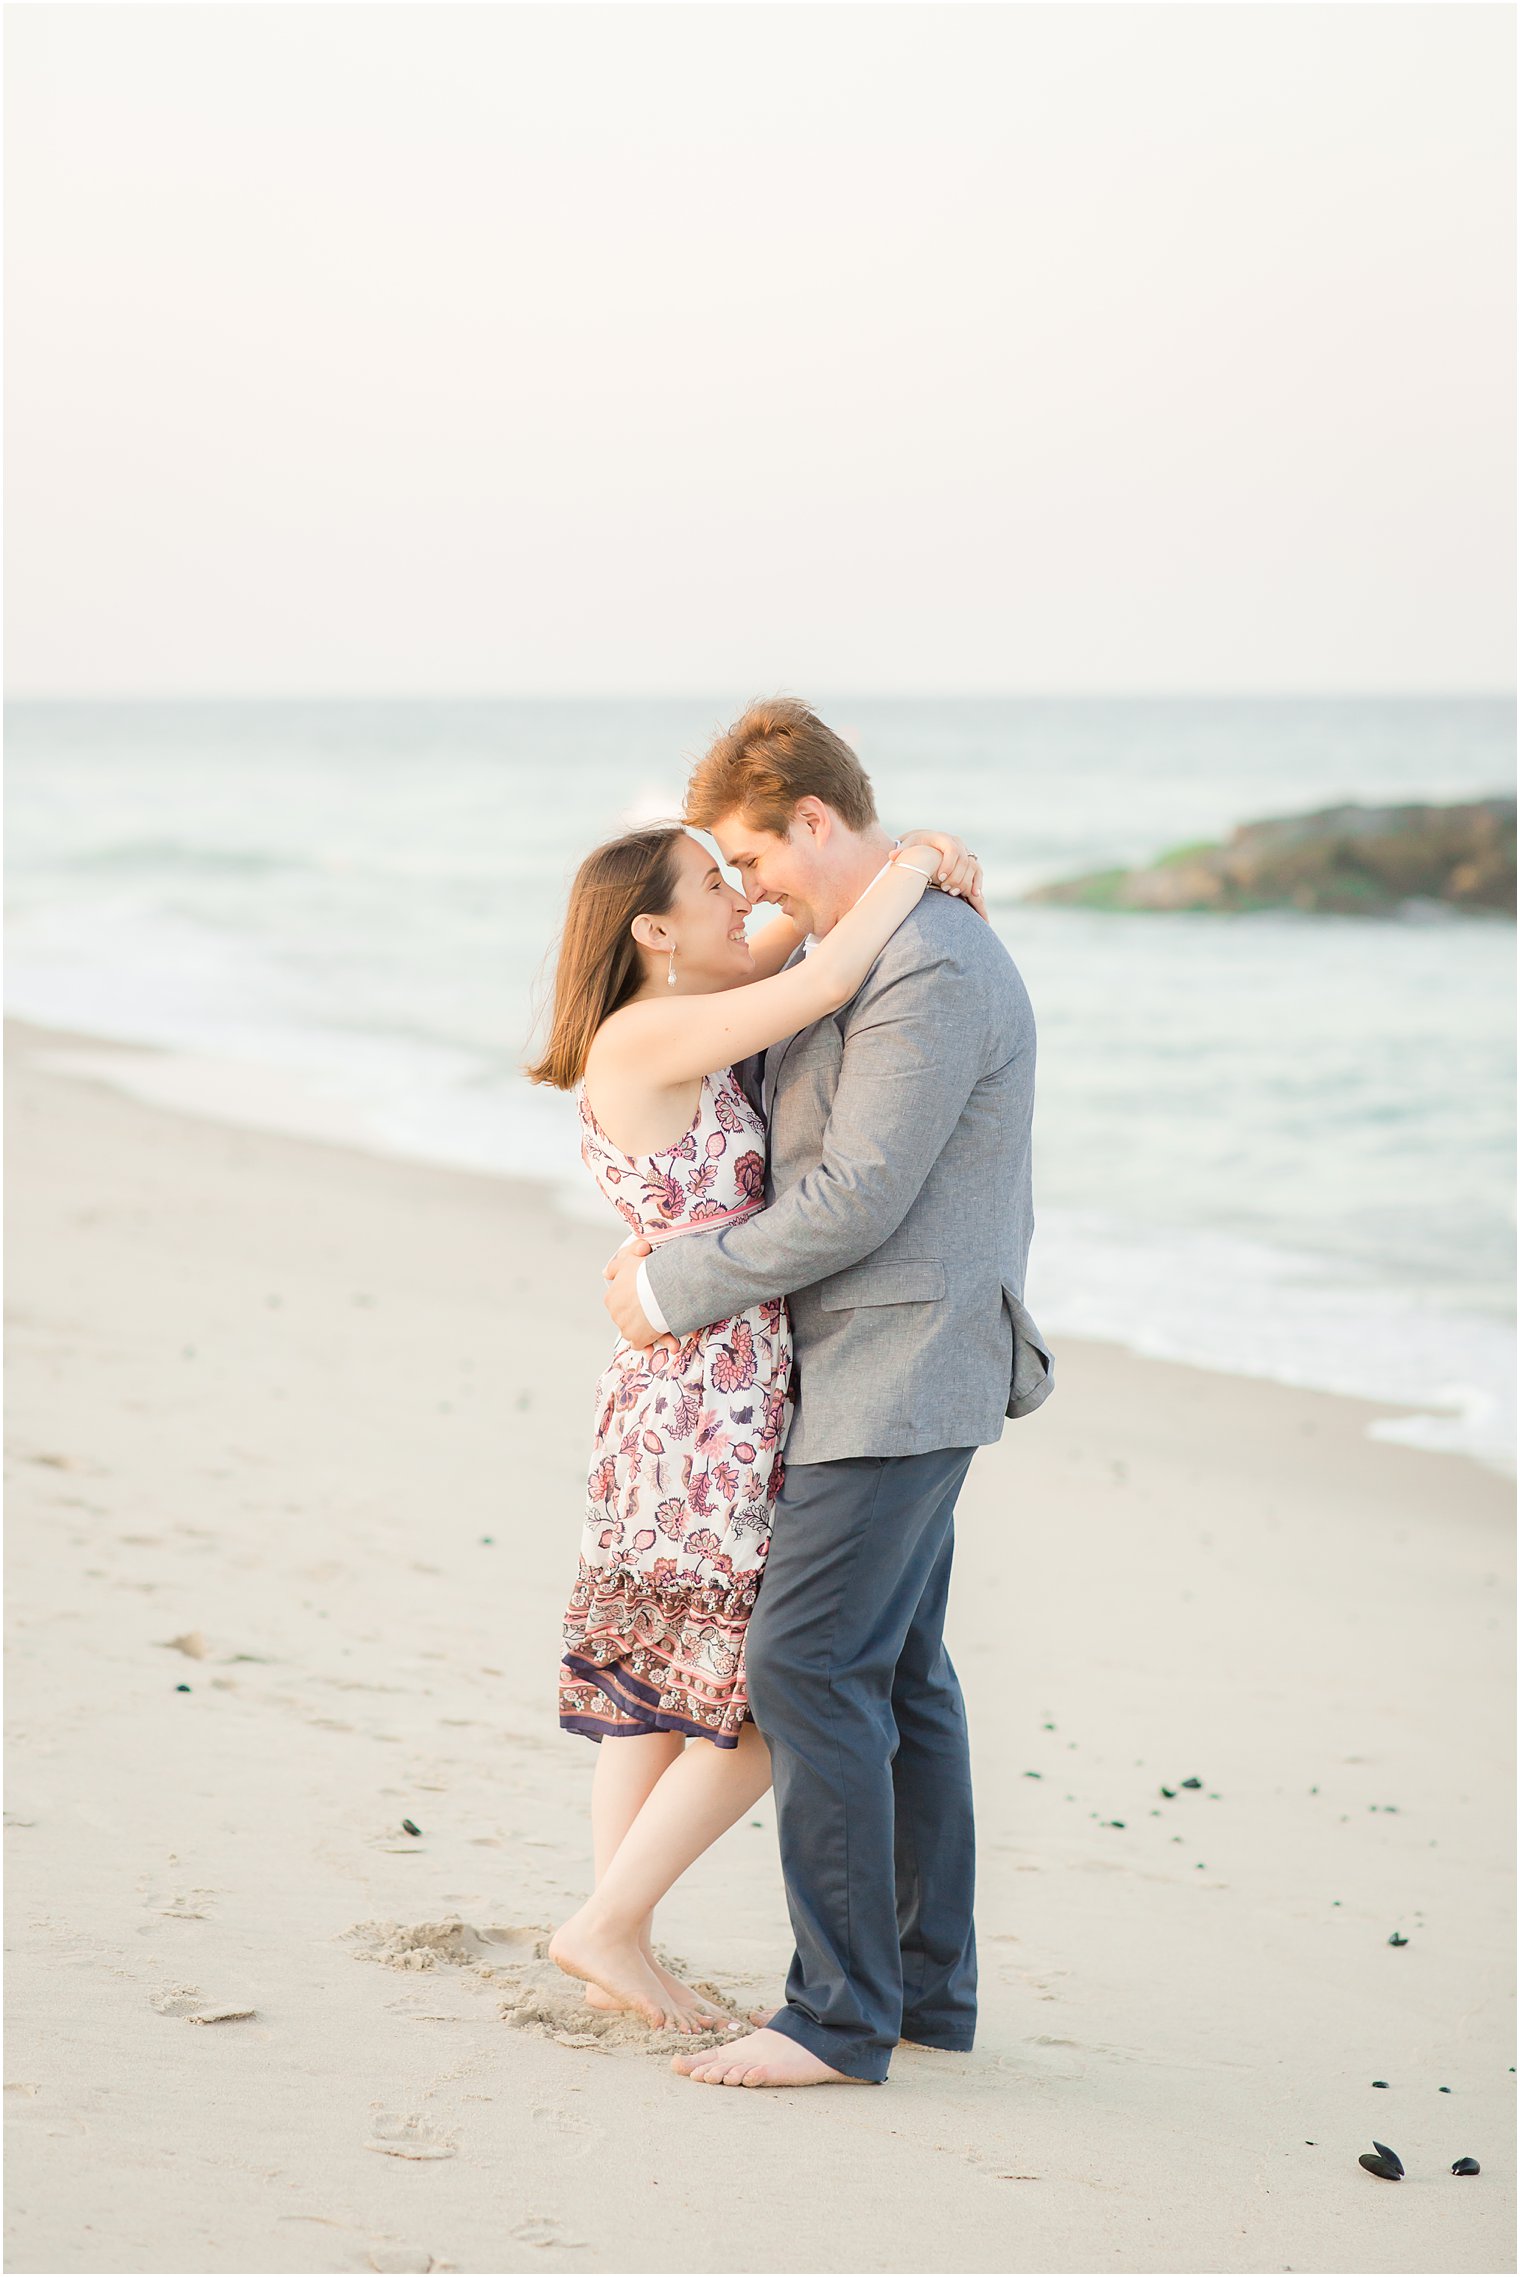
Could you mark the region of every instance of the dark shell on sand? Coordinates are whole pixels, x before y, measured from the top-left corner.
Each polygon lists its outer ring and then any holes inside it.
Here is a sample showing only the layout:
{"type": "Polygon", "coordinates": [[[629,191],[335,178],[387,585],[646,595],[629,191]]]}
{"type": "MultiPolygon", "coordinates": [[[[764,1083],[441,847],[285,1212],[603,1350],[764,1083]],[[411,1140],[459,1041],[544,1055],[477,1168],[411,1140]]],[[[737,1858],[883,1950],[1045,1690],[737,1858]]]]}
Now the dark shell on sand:
{"type": "Polygon", "coordinates": [[[1454,2163],[1451,2170],[1454,2175],[1477,2175],[1481,2170],[1478,2162],[1470,2157],[1465,2157],[1454,2163]]]}
{"type": "Polygon", "coordinates": [[[1404,2170],[1397,2153],[1374,2140],[1374,2152],[1360,2154],[1359,2163],[1369,2172],[1381,2178],[1394,2180],[1403,2178],[1404,2170]]]}

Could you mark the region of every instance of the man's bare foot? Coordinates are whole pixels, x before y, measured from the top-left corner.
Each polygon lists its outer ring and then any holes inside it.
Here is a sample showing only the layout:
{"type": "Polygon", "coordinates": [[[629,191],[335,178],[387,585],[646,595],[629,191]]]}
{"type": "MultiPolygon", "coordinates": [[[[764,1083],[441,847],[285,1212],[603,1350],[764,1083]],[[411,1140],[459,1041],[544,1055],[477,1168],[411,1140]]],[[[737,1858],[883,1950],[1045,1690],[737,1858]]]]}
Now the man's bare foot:
{"type": "MultiPolygon", "coordinates": [[[[776,2015],[783,2012],[779,2009],[757,2008],[746,2012],[748,2021],[754,2025],[763,2029],[771,2025],[776,2015]]],[[[922,2047],[928,2045],[902,2037],[896,2044],[909,2047],[922,2047]]]]}
{"type": "Polygon", "coordinates": [[[672,2069],[704,2084],[743,2087],[809,2086],[820,2084],[866,2084],[834,2070],[787,2035],[763,2028],[723,2048],[672,2058],[672,2069]]]}
{"type": "MultiPolygon", "coordinates": [[[[689,2008],[700,2017],[704,2029],[724,2029],[739,2030],[738,2020],[708,2000],[683,1980],[664,1967],[646,1946],[641,1946],[643,1957],[667,1996],[683,2009],[689,2008]]],[[[593,1983],[588,1983],[585,1996],[587,2005],[600,2013],[623,2011],[626,2004],[593,1983]]]]}
{"type": "Polygon", "coordinates": [[[548,1946],[549,1957],[566,1973],[598,1987],[620,2007],[637,2013],[656,2029],[669,2027],[690,2033],[709,2027],[690,2000],[674,1998],[649,1965],[635,1937],[619,1938],[586,1921],[584,1908],[553,1933],[548,1946]]]}

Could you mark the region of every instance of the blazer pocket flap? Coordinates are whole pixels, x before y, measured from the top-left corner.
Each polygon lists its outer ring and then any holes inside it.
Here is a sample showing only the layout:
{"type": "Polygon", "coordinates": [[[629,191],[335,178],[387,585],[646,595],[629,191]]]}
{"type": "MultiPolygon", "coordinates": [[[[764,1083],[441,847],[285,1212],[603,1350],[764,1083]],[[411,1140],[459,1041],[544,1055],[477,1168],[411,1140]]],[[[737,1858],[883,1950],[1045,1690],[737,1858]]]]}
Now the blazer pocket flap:
{"type": "Polygon", "coordinates": [[[1013,1367],[1008,1412],[1009,1416],[1023,1415],[1042,1403],[1053,1384],[1053,1356],[1047,1343],[1020,1299],[1004,1284],[1004,1303],[1010,1312],[1014,1334],[1013,1367]]]}
{"type": "Polygon", "coordinates": [[[945,1296],[947,1284],[944,1264],[938,1259],[870,1260],[819,1283],[819,1301],[823,1309],[851,1309],[861,1306],[927,1301],[945,1296]]]}

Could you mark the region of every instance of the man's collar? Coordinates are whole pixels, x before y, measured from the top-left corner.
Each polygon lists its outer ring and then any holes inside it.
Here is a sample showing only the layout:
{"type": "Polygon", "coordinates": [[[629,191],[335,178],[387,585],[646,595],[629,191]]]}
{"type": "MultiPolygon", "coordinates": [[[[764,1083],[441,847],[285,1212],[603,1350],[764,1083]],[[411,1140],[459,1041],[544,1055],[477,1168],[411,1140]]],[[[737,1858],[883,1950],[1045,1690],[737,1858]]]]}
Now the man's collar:
{"type": "MultiPolygon", "coordinates": [[[[880,879],[892,865],[892,855],[896,853],[900,846],[900,840],[894,840],[891,851],[887,859],[867,883],[850,907],[853,908],[880,879]]],[[[817,937],[809,932],[802,945],[804,955],[808,955],[817,944],[817,937]]]]}

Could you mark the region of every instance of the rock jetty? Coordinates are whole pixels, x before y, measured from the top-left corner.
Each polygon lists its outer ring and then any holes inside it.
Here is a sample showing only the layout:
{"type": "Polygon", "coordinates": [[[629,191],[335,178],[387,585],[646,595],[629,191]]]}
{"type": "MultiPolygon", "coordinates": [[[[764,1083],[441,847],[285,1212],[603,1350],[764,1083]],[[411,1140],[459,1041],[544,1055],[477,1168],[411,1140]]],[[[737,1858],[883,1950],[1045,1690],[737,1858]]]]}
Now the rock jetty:
{"type": "Polygon", "coordinates": [[[1494,797],[1464,804],[1388,806],[1342,805],[1304,815],[1247,822],[1223,842],[1182,845],[1142,868],[1105,870],[1034,888],[1023,897],[1027,901],[1126,911],[1249,911],[1280,907],[1347,915],[1388,915],[1411,901],[1516,915],[1516,800],[1494,797]]]}

